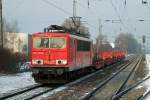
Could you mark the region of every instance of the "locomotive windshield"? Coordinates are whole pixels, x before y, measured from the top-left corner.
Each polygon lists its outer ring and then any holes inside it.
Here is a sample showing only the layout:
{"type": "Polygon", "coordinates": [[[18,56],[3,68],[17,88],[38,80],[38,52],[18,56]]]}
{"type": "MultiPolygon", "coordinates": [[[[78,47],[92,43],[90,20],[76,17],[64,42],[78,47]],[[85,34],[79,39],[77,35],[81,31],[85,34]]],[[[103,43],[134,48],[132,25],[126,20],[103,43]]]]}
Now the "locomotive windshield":
{"type": "Polygon", "coordinates": [[[35,39],[34,40],[34,48],[49,48],[49,38],[37,38],[35,39]]]}
{"type": "Polygon", "coordinates": [[[65,38],[50,38],[50,48],[66,48],[66,42],[65,38]]]}
{"type": "Polygon", "coordinates": [[[64,48],[66,48],[66,42],[65,38],[38,38],[34,39],[34,44],[33,42],[34,48],[61,48],[59,49],[64,48]]]}

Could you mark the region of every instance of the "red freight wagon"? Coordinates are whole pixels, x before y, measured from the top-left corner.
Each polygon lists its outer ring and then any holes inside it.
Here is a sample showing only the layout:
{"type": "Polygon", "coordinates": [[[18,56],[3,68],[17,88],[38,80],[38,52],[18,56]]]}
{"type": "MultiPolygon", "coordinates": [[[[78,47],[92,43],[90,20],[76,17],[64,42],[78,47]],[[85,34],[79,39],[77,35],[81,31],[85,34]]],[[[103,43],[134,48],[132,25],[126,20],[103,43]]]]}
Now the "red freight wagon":
{"type": "Polygon", "coordinates": [[[125,52],[120,52],[120,53],[121,62],[124,58],[125,60],[126,54],[125,52]]]}
{"type": "Polygon", "coordinates": [[[126,53],[122,52],[114,52],[113,54],[114,58],[114,62],[118,62],[119,60],[119,62],[123,60],[125,57],[126,53]]]}
{"type": "Polygon", "coordinates": [[[109,51],[103,52],[105,51],[101,52],[100,51],[100,55],[103,60],[104,60],[104,64],[107,65],[109,65],[113,63],[113,52],[109,51]]]}

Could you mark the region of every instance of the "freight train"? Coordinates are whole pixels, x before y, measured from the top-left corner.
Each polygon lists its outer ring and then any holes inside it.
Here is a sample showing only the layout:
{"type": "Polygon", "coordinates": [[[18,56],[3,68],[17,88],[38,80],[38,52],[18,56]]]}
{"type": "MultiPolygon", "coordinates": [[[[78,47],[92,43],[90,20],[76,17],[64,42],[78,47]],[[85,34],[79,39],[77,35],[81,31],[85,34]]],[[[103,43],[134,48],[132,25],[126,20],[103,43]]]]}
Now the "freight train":
{"type": "Polygon", "coordinates": [[[56,28],[54,31],[54,25],[53,28],[49,29],[45,29],[45,32],[36,33],[32,35],[32,40],[31,61],[31,65],[32,75],[34,79],[37,83],[64,83],[73,78],[77,77],[85,72],[87,72],[92,69],[99,69],[105,66],[105,65],[109,65],[115,63],[124,59],[126,54],[123,52],[114,52],[108,51],[110,52],[105,51],[101,52],[94,52],[94,48],[92,40],[86,37],[81,36],[78,34],[71,33],[65,30],[60,29],[56,28]]]}

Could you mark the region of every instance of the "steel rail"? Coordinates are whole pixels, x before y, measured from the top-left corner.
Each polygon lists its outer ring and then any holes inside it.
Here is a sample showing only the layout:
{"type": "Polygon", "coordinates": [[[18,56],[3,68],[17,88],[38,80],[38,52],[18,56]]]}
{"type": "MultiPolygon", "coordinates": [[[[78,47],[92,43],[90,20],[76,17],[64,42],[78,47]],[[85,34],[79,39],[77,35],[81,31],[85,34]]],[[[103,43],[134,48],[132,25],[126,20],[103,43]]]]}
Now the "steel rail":
{"type": "MultiPolygon", "coordinates": [[[[114,100],[117,100],[122,97],[122,96],[130,91],[136,87],[149,79],[150,79],[150,76],[148,76],[148,77],[138,82],[137,83],[130,86],[119,93],[114,97],[114,100]]],[[[140,100],[144,100],[141,98],[137,99],[140,100]]],[[[150,93],[149,91],[148,93],[150,93]]],[[[145,94],[145,96],[146,96],[146,95],[145,94]]]]}
{"type": "Polygon", "coordinates": [[[14,96],[18,95],[31,90],[34,89],[35,89],[42,86],[41,84],[33,84],[35,85],[28,86],[23,88],[12,90],[6,93],[0,94],[0,100],[2,100],[13,97],[14,96]]]}
{"type": "Polygon", "coordinates": [[[57,88],[50,88],[50,89],[43,91],[34,95],[26,97],[24,100],[30,100],[35,98],[39,96],[49,92],[57,88]]]}
{"type": "Polygon", "coordinates": [[[19,99],[24,100],[29,100],[37,97],[43,94],[51,91],[57,88],[59,86],[46,87],[43,85],[36,88],[28,90],[30,91],[26,91],[22,93],[20,93],[15,95],[4,99],[0,99],[1,100],[8,100],[6,99],[11,100],[19,100],[17,99],[21,100],[19,99]]]}
{"type": "Polygon", "coordinates": [[[139,100],[144,100],[150,93],[150,92],[149,90],[146,94],[142,95],[137,99],[139,100]]]}
{"type": "Polygon", "coordinates": [[[125,69],[127,67],[131,64],[134,63],[132,62],[136,60],[136,58],[132,58],[127,64],[123,65],[121,65],[119,70],[114,74],[109,77],[104,81],[97,86],[97,88],[92,91],[81,100],[88,100],[92,98],[98,90],[104,86],[112,79],[125,69]]]}
{"type": "Polygon", "coordinates": [[[132,74],[137,67],[139,67],[139,65],[142,61],[143,57],[141,57],[134,66],[128,75],[126,79],[120,87],[115,93],[115,94],[112,95],[110,99],[111,100],[118,100],[118,98],[116,98],[116,95],[120,93],[122,90],[123,92],[123,90],[126,85],[126,84],[129,80],[132,74]]]}

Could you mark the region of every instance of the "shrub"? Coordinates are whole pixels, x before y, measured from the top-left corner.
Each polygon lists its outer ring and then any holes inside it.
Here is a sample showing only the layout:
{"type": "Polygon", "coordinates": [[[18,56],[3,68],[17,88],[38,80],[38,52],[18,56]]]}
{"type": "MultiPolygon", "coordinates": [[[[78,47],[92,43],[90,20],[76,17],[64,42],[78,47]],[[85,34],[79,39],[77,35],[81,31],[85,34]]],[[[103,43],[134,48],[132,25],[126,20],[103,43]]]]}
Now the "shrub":
{"type": "Polygon", "coordinates": [[[1,55],[0,60],[0,72],[5,73],[14,73],[18,72],[20,68],[19,69],[20,65],[19,67],[19,61],[21,65],[22,63],[27,61],[27,56],[25,54],[17,53],[13,53],[11,50],[3,48],[0,48],[0,57],[1,55]]]}

